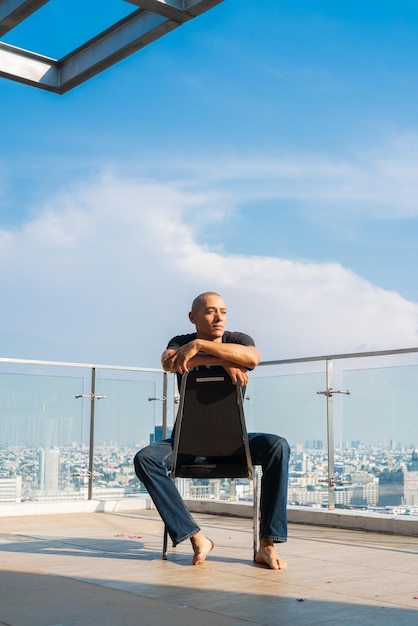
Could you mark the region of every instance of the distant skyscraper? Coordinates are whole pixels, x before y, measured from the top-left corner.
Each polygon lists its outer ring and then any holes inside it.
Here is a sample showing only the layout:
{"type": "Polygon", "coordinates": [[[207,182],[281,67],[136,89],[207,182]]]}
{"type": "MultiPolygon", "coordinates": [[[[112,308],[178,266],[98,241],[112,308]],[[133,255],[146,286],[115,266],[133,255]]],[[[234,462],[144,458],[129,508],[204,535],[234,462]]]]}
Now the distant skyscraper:
{"type": "Polygon", "coordinates": [[[59,489],[60,467],[60,453],[59,448],[55,447],[46,450],[41,447],[38,451],[38,461],[39,465],[38,474],[38,489],[43,493],[57,492],[59,489]]]}
{"type": "Polygon", "coordinates": [[[418,455],[417,451],[413,451],[411,456],[411,460],[408,464],[408,467],[409,471],[418,471],[418,455]]]}
{"type": "Polygon", "coordinates": [[[160,425],[156,425],[154,429],[154,433],[155,439],[156,442],[161,441],[162,441],[162,426],[160,425]]]}
{"type": "Polygon", "coordinates": [[[45,488],[45,450],[42,448],[40,448],[37,453],[38,465],[38,491],[43,492],[45,488]]]}
{"type": "MultiPolygon", "coordinates": [[[[154,428],[154,433],[150,433],[150,444],[157,442],[162,441],[162,425],[156,425],[154,428]]],[[[170,427],[167,427],[167,438],[171,436],[172,430],[170,427]]]]}
{"type": "Polygon", "coordinates": [[[404,473],[404,504],[407,506],[418,506],[418,471],[409,471],[404,473]]]}

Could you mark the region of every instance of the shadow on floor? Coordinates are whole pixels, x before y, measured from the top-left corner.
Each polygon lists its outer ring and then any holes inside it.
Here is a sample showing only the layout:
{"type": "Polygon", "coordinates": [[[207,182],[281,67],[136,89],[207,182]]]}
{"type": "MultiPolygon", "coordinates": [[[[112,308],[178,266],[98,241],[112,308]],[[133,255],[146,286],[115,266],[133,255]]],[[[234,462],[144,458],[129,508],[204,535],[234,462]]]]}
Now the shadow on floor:
{"type": "Polygon", "coordinates": [[[325,624],[344,626],[356,624],[409,626],[417,620],[417,612],[413,610],[355,604],[314,601],[280,595],[276,596],[252,593],[250,589],[238,593],[210,589],[138,583],[130,583],[128,591],[113,588],[110,579],[104,587],[104,581],[84,580],[35,573],[3,570],[0,573],[0,624],[10,626],[73,626],[85,624],[89,626],[161,626],[186,626],[198,623],[202,626],[226,626],[250,624],[273,626],[286,623],[301,626],[325,624]]]}
{"type": "MultiPolygon", "coordinates": [[[[153,561],[162,559],[162,539],[160,546],[146,547],[139,537],[135,540],[118,536],[113,539],[82,537],[63,539],[37,539],[21,536],[17,542],[15,535],[4,535],[0,535],[0,541],[10,540],[6,543],[0,543],[1,552],[10,552],[42,555],[76,557],[86,557],[102,559],[120,559],[142,561],[153,561]]],[[[169,541],[169,561],[174,561],[179,565],[186,565],[190,568],[191,554],[183,554],[180,549],[175,550],[169,541]]],[[[234,563],[243,563],[247,562],[242,558],[242,547],[237,545],[237,549],[240,553],[236,558],[219,554],[211,553],[211,562],[234,563]]],[[[263,565],[254,564],[252,558],[247,561],[253,565],[264,569],[263,565]]],[[[251,553],[250,547],[247,553],[251,553]]]]}

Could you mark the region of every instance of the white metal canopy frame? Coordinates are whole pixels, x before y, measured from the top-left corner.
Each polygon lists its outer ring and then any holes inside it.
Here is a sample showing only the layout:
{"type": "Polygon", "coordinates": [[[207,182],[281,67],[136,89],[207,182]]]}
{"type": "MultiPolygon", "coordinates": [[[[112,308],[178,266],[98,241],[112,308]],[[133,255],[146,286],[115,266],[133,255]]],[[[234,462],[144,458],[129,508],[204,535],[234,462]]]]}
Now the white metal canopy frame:
{"type": "MultiPolygon", "coordinates": [[[[180,26],[184,23],[202,14],[224,0],[122,0],[136,6],[131,13],[60,59],[53,59],[0,41],[0,76],[12,80],[59,94],[63,94],[180,26]]],[[[0,38],[3,36],[51,0],[0,0],[0,38]]]]}

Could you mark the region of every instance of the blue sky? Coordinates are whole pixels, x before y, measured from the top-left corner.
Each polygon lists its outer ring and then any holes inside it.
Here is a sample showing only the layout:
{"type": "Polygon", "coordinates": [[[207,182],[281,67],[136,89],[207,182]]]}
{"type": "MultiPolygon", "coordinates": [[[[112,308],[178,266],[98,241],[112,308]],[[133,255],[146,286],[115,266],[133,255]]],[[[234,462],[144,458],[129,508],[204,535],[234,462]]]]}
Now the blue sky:
{"type": "MultiPolygon", "coordinates": [[[[0,78],[1,135],[0,150],[0,286],[3,295],[2,356],[155,365],[168,337],[189,330],[186,311],[195,293],[213,288],[225,295],[230,313],[230,327],[254,335],[265,359],[418,345],[418,138],[418,3],[410,1],[339,1],[228,0],[62,97],[0,78]]],[[[53,1],[2,40],[58,58],[133,8],[122,0],[61,2],[53,1]],[[92,10],[100,4],[100,19],[92,10]]]]}

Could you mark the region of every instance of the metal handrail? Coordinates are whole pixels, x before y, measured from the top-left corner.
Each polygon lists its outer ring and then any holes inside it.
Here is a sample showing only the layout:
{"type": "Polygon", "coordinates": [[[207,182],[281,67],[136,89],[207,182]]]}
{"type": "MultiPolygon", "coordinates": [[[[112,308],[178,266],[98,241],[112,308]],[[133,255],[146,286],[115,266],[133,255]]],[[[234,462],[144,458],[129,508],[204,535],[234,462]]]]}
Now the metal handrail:
{"type": "Polygon", "coordinates": [[[124,370],[134,371],[151,372],[163,373],[165,371],[161,368],[155,368],[131,366],[128,365],[124,366],[88,363],[66,362],[58,361],[40,360],[22,359],[16,358],[0,357],[0,363],[22,364],[27,365],[63,366],[68,367],[86,368],[91,369],[124,370]]]}
{"type": "Polygon", "coordinates": [[[387,350],[370,351],[362,352],[343,353],[327,355],[307,357],[301,357],[286,359],[263,361],[259,362],[259,366],[288,364],[318,361],[343,359],[354,358],[358,358],[378,356],[394,355],[412,353],[418,353],[418,347],[414,347],[412,348],[407,348],[387,350]]]}
{"type": "MultiPolygon", "coordinates": [[[[298,363],[331,360],[355,358],[392,355],[412,353],[418,353],[418,347],[410,347],[412,348],[393,349],[372,351],[330,354],[314,356],[290,358],[275,360],[260,361],[259,366],[276,365],[298,363]]],[[[128,365],[113,365],[93,363],[85,363],[58,361],[40,360],[24,359],[4,357],[0,357],[0,362],[6,363],[57,366],[93,368],[100,369],[123,370],[151,372],[157,372],[162,373],[164,370],[160,368],[141,367],[128,365]]]]}

